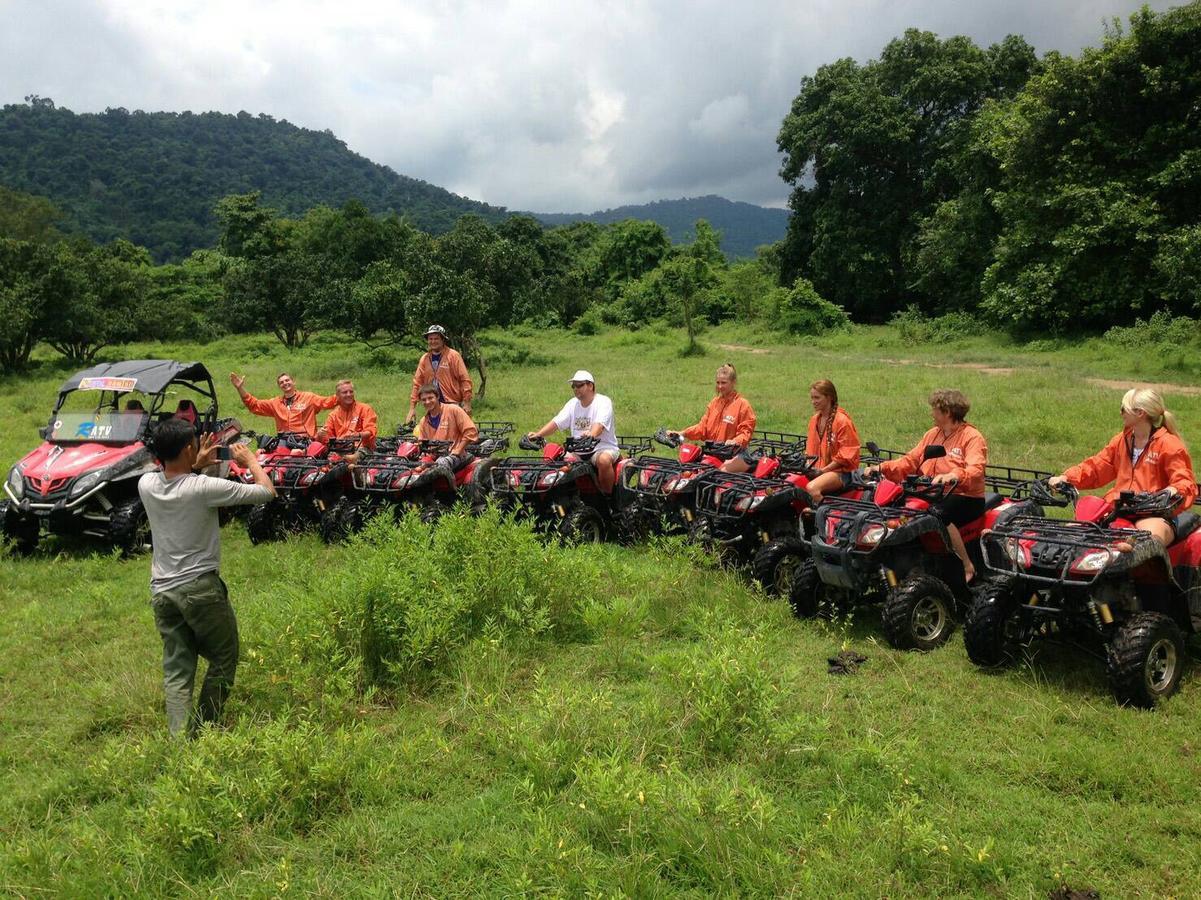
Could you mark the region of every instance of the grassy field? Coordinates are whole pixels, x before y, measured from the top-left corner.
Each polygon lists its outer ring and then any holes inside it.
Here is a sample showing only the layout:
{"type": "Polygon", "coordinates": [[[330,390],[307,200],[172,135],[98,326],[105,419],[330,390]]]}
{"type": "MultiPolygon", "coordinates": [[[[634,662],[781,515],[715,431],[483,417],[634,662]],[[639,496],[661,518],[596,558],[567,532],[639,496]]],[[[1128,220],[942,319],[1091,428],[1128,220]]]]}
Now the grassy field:
{"type": "MultiPolygon", "coordinates": [[[[160,644],[147,603],[148,563],[70,548],[0,561],[0,895],[551,895],[1044,896],[1063,883],[1113,897],[1201,895],[1201,679],[1188,675],[1179,695],[1154,714],[1115,708],[1100,663],[1078,652],[1044,653],[1014,671],[987,676],[968,663],[959,637],[929,656],[888,650],[870,610],[842,622],[803,622],[691,548],[671,541],[635,548],[547,548],[512,524],[448,520],[432,534],[415,522],[373,532],[352,548],[326,548],[313,536],[252,548],[238,524],[224,530],[224,573],[240,618],[244,653],[226,727],[180,747],[166,740],[159,676],[160,644]],[[869,657],[856,676],[828,676],[825,660],[846,646],[869,657]],[[366,642],[368,617],[396,650],[383,671],[366,642]]],[[[995,462],[1057,470],[1099,447],[1118,427],[1119,389],[1098,381],[1188,382],[1194,374],[1189,360],[1105,346],[1019,348],[991,336],[917,346],[890,328],[862,329],[802,344],[732,327],[704,334],[705,356],[680,358],[681,334],[663,329],[589,336],[530,331],[491,335],[489,392],[476,417],[513,419],[521,431],[542,425],[569,396],[568,375],[588,367],[615,403],[621,433],[693,423],[711,395],[713,368],[731,361],[764,429],[802,430],[811,380],[832,377],[863,438],[906,448],[930,425],[925,398],[933,387],[963,388],[995,462]]],[[[246,371],[250,390],[266,396],[283,368],[305,389],[326,390],[347,374],[390,426],[403,416],[416,352],[372,352],[323,337],[293,357],[268,337],[232,337],[207,346],[133,347],[120,353],[204,360],[221,378],[223,409],[240,409],[226,372],[246,371]]],[[[29,377],[0,380],[0,455],[6,467],[34,444],[67,367],[45,360],[29,377]]],[[[1166,390],[1189,439],[1201,434],[1201,396],[1166,390]]]]}

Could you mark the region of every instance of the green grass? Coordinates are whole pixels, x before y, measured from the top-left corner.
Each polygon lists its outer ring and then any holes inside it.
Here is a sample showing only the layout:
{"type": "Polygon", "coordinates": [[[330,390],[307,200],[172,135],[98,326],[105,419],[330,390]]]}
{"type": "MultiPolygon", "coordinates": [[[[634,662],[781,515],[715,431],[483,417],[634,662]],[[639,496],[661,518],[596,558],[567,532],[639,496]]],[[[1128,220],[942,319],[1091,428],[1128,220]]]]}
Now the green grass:
{"type": "MultiPolygon", "coordinates": [[[[1155,714],[1115,708],[1099,664],[1082,654],[1041,654],[1026,666],[994,676],[973,669],[958,638],[931,655],[897,653],[885,647],[871,609],[843,622],[803,622],[689,548],[668,541],[641,548],[544,548],[501,522],[446,522],[433,536],[413,523],[350,548],[326,548],[313,536],[252,548],[237,524],[224,530],[224,571],[241,623],[243,658],[226,728],[179,747],[166,741],[158,669],[160,646],[147,603],[148,565],[69,546],[28,559],[0,559],[0,895],[188,895],[771,894],[810,896],[1044,896],[1061,881],[1109,896],[1189,896],[1201,893],[1201,744],[1197,737],[1201,685],[1194,676],[1155,714]],[[383,669],[364,664],[362,598],[373,591],[392,605],[372,607],[403,648],[383,669]],[[827,676],[825,659],[846,645],[870,657],[855,677],[827,676]]],[[[711,394],[713,368],[730,360],[764,428],[801,431],[809,382],[830,376],[865,439],[906,448],[929,426],[925,397],[934,386],[965,389],[995,462],[1058,469],[1098,447],[1118,426],[1118,390],[1088,384],[1087,377],[1174,382],[1169,364],[1119,355],[1099,342],[1036,352],[987,336],[936,347],[908,346],[889,328],[861,329],[797,345],[745,328],[704,333],[705,356],[681,357],[682,333],[655,328],[586,338],[551,331],[494,334],[488,395],[476,418],[512,418],[522,430],[541,426],[568,397],[567,376],[588,367],[614,400],[623,433],[695,422],[711,394]]],[[[303,389],[326,390],[347,374],[390,426],[404,414],[415,351],[374,353],[324,337],[294,357],[266,337],[231,337],[207,346],[135,347],[122,354],[204,359],[220,377],[222,407],[238,408],[226,372],[247,371],[251,390],[268,395],[276,372],[288,368],[303,389]]],[[[7,464],[33,445],[67,367],[46,360],[27,377],[0,380],[0,454],[7,464]]],[[[1200,433],[1201,398],[1167,392],[1190,437],[1200,433]]]]}

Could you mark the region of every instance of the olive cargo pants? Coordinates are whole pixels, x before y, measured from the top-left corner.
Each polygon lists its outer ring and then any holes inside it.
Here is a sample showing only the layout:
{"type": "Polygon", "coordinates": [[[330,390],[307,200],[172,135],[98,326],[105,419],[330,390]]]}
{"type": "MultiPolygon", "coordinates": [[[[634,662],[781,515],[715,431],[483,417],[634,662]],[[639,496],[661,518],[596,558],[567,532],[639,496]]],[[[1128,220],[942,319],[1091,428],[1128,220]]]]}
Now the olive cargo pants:
{"type": "Polygon", "coordinates": [[[173,736],[194,732],[198,725],[218,719],[235,678],[239,649],[237,623],[225,584],[216,572],[210,572],[182,585],[154,594],[151,601],[157,627],[163,642],[163,674],[168,727],[173,736]],[[192,696],[198,661],[202,655],[208,662],[208,669],[202,687],[196,716],[192,710],[192,696]]]}

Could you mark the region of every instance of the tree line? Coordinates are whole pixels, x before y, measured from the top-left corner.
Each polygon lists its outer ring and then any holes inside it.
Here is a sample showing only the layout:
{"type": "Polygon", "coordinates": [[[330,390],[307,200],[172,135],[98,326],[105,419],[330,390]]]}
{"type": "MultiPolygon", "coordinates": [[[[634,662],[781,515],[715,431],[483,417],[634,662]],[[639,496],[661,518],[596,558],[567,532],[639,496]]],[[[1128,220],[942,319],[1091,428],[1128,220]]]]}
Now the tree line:
{"type": "Polygon", "coordinates": [[[1193,2],[1158,15],[1144,8],[1126,26],[1113,22],[1100,45],[1074,57],[1052,53],[1040,59],[1025,40],[1012,36],[984,50],[965,37],[941,38],[911,29],[864,65],[847,58],[822,67],[803,82],[778,135],[793,214],[781,254],[782,278],[805,275],[822,295],[864,321],[882,321],[910,306],[923,313],[970,312],[1017,333],[1069,333],[1126,323],[1160,309],[1179,315],[1194,311],[1201,293],[1201,3],[1193,2]]]}

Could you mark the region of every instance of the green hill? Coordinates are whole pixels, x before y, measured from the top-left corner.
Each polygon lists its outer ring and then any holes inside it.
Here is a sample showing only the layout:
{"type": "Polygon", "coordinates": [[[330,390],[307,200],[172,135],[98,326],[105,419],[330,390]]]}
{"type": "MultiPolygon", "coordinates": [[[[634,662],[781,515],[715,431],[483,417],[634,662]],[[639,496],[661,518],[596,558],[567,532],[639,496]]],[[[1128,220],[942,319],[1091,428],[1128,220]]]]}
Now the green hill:
{"type": "Polygon", "coordinates": [[[789,210],[768,208],[747,203],[731,201],[713,194],[701,197],[658,201],[642,205],[624,206],[588,214],[550,213],[530,213],[545,224],[555,226],[580,221],[609,224],[631,218],[653,221],[663,226],[675,243],[691,242],[696,221],[703,218],[722,233],[722,250],[731,258],[754,257],[756,247],[776,242],[784,237],[789,217],[789,210]]]}
{"type": "Polygon", "coordinates": [[[149,248],[158,261],[177,259],[197,248],[215,245],[218,233],[212,207],[222,195],[261,190],[264,203],[296,217],[318,204],[337,206],[355,197],[376,213],[396,212],[433,234],[445,231],[464,213],[477,213],[494,222],[504,218],[505,210],[464,198],[417,179],[406,177],[355,153],[329,131],[310,131],[266,115],[108,110],[100,114],[77,114],[44,98],[31,98],[31,104],[10,104],[0,109],[0,185],[52,199],[67,215],[66,225],[102,242],[121,236],[149,248]]]}

